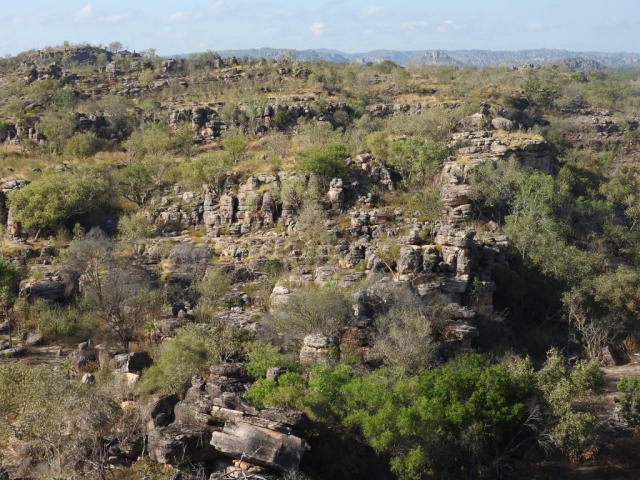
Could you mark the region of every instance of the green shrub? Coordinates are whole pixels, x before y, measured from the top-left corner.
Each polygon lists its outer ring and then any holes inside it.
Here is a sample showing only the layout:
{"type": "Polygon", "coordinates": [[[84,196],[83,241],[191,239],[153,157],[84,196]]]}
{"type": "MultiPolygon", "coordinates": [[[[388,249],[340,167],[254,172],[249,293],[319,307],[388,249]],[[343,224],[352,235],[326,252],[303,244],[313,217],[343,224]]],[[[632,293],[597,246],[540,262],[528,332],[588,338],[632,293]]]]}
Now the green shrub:
{"type": "Polygon", "coordinates": [[[401,141],[397,140],[390,143],[388,147],[388,163],[397,169],[402,176],[404,182],[407,186],[422,185],[432,180],[436,170],[449,155],[449,149],[444,145],[438,142],[430,141],[426,141],[417,137],[413,137],[401,141]]]}
{"type": "Polygon", "coordinates": [[[626,378],[628,377],[623,377],[617,385],[618,389],[621,393],[620,401],[622,409],[622,415],[625,420],[631,426],[640,426],[640,377],[626,378]]]}
{"type": "Polygon", "coordinates": [[[93,132],[88,132],[84,133],[75,133],[66,143],[65,149],[66,153],[77,158],[84,159],[94,156],[97,153],[104,148],[104,142],[93,132]]]}
{"type": "Polygon", "coordinates": [[[60,154],[64,152],[67,141],[71,138],[76,128],[76,120],[74,114],[60,112],[49,110],[41,117],[38,128],[46,137],[49,143],[50,149],[54,152],[60,154]]]}
{"type": "Polygon", "coordinates": [[[330,179],[335,177],[342,178],[346,177],[348,170],[346,164],[346,160],[349,154],[346,148],[340,144],[331,144],[315,149],[301,152],[297,164],[300,169],[303,173],[319,175],[330,179]]]}
{"type": "Polygon", "coordinates": [[[158,354],[154,365],[144,371],[137,387],[141,393],[163,392],[165,393],[181,391],[187,386],[192,376],[198,374],[205,374],[210,365],[234,361],[240,361],[244,360],[248,345],[252,338],[252,333],[246,330],[198,324],[191,324],[179,330],[175,336],[163,344],[158,354]]]}
{"type": "Polygon", "coordinates": [[[482,476],[482,466],[492,448],[515,432],[521,422],[530,392],[525,383],[511,377],[503,366],[488,364],[480,355],[462,355],[442,367],[429,371],[423,371],[414,377],[402,378],[382,370],[367,376],[354,378],[346,387],[345,393],[349,409],[345,421],[347,425],[358,426],[372,447],[378,452],[391,455],[391,469],[400,479],[422,478],[426,475],[436,475],[449,478],[458,478],[462,475],[482,476]]]}
{"type": "Polygon", "coordinates": [[[74,107],[77,103],[78,99],[71,90],[61,90],[53,95],[52,99],[53,103],[57,108],[62,109],[70,109],[74,107]]]}
{"type": "Polygon", "coordinates": [[[275,381],[266,379],[261,379],[255,382],[251,387],[247,395],[248,400],[254,405],[259,408],[263,408],[267,406],[287,408],[298,410],[304,410],[304,399],[306,387],[306,383],[303,376],[299,373],[291,372],[286,372],[275,381]]]}
{"type": "Polygon", "coordinates": [[[223,153],[217,152],[209,152],[192,159],[185,161],[180,164],[180,175],[182,183],[189,188],[196,189],[200,189],[204,184],[212,186],[216,191],[219,187],[220,181],[224,174],[232,167],[233,163],[231,157],[223,153]]]}
{"type": "Polygon", "coordinates": [[[11,192],[8,197],[8,202],[14,214],[14,218],[26,228],[57,228],[72,217],[103,210],[109,203],[111,197],[110,186],[103,172],[93,169],[88,169],[72,172],[63,172],[44,175],[23,188],[11,192]]]}
{"type": "Polygon", "coordinates": [[[272,313],[271,317],[264,322],[266,327],[271,327],[277,335],[287,342],[299,342],[308,334],[320,333],[330,335],[338,335],[351,317],[352,311],[351,304],[344,292],[332,287],[327,286],[322,288],[311,288],[299,291],[291,295],[288,301],[272,313]]]}
{"type": "Polygon", "coordinates": [[[143,163],[133,163],[118,172],[116,179],[119,193],[126,199],[135,203],[141,207],[145,204],[149,197],[149,192],[154,182],[153,173],[150,167],[143,163]]]}
{"type": "Polygon", "coordinates": [[[273,345],[265,343],[254,343],[247,355],[247,361],[246,366],[248,375],[254,380],[263,379],[270,368],[277,367],[282,367],[290,371],[299,373],[301,369],[299,362],[293,359],[288,355],[282,353],[280,349],[273,345]]]}
{"type": "Polygon", "coordinates": [[[42,301],[36,303],[31,307],[37,323],[37,328],[39,332],[45,335],[54,335],[56,338],[61,337],[74,337],[82,335],[91,334],[96,327],[96,313],[85,308],[74,306],[61,307],[56,305],[50,305],[42,301]]]}

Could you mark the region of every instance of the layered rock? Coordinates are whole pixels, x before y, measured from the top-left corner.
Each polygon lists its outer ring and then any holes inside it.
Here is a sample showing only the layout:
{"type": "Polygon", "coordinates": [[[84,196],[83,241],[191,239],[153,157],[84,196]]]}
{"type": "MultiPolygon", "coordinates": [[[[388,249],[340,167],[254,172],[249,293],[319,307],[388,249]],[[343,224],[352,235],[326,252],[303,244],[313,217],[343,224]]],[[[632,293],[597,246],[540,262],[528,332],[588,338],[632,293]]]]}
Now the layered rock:
{"type": "Polygon", "coordinates": [[[223,364],[212,366],[208,381],[196,375],[183,401],[178,401],[176,396],[160,398],[152,408],[148,445],[150,458],[161,463],[175,465],[200,462],[209,462],[224,456],[280,471],[297,470],[306,448],[306,443],[301,434],[309,425],[309,421],[303,413],[271,408],[259,410],[246,403],[241,396],[250,384],[243,364],[223,364]]]}
{"type": "Polygon", "coordinates": [[[336,358],[339,351],[339,344],[336,338],[321,334],[314,334],[304,337],[303,344],[300,353],[300,362],[304,365],[310,365],[316,363],[326,363],[336,358]]]}

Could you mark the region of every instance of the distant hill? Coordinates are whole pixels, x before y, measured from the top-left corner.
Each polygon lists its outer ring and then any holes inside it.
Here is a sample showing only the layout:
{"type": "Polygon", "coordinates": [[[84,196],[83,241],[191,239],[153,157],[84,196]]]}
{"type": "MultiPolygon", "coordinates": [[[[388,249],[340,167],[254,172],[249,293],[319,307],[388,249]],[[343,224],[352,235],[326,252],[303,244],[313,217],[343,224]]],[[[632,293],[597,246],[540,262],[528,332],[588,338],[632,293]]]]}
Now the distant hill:
{"type": "Polygon", "coordinates": [[[568,58],[564,58],[553,63],[564,67],[571,70],[601,70],[605,68],[603,64],[596,60],[588,58],[576,57],[572,57],[568,58]]]}
{"type": "MultiPolygon", "coordinates": [[[[390,60],[402,65],[416,64],[429,65],[454,65],[463,67],[514,66],[529,64],[561,63],[571,68],[584,69],[640,65],[640,54],[623,52],[615,53],[591,52],[576,52],[553,49],[535,49],[516,51],[462,50],[439,50],[403,51],[381,50],[353,54],[327,49],[315,49],[313,50],[292,50],[294,59],[302,61],[320,60],[338,62],[378,63],[384,60],[390,60]]],[[[288,49],[282,48],[262,48],[243,50],[223,50],[217,52],[224,57],[277,58],[283,58],[288,49]]]]}

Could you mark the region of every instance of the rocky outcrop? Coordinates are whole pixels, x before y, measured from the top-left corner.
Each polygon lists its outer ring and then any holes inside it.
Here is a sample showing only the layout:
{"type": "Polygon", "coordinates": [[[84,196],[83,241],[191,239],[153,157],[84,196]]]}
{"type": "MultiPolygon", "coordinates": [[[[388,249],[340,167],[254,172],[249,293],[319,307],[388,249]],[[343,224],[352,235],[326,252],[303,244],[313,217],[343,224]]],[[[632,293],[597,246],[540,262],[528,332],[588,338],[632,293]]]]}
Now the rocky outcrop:
{"type": "MultiPolygon", "coordinates": [[[[450,146],[460,158],[464,158],[467,165],[489,160],[500,160],[505,159],[513,155],[517,158],[523,166],[536,169],[546,173],[552,173],[553,159],[549,144],[541,138],[525,134],[512,133],[507,135],[497,136],[492,132],[483,129],[476,131],[466,131],[453,134],[453,141],[450,146]]],[[[508,125],[503,119],[495,119],[500,128],[506,130],[508,125]]]]}
{"type": "Polygon", "coordinates": [[[73,278],[68,275],[64,275],[57,272],[45,272],[44,278],[32,282],[28,282],[21,285],[20,292],[31,299],[41,298],[50,303],[59,303],[65,301],[75,292],[77,286],[73,278]]]}
{"type": "Polygon", "coordinates": [[[212,461],[221,456],[219,452],[210,444],[212,433],[209,429],[180,423],[157,428],[150,432],[148,438],[148,450],[150,459],[160,463],[177,466],[185,464],[212,461]]]}
{"type": "Polygon", "coordinates": [[[195,375],[183,401],[178,401],[178,396],[162,397],[150,408],[148,447],[150,458],[164,464],[179,465],[189,463],[211,462],[222,456],[241,460],[250,465],[257,465],[280,471],[297,470],[306,448],[302,433],[310,426],[307,418],[303,413],[273,408],[257,409],[245,402],[242,396],[250,384],[244,364],[217,364],[211,367],[208,380],[195,375]]]}
{"type": "Polygon", "coordinates": [[[97,369],[99,359],[97,350],[90,341],[80,343],[76,349],[68,356],[76,372],[81,373],[97,369]]]}
{"type": "Polygon", "coordinates": [[[298,437],[245,423],[235,423],[227,422],[222,432],[213,433],[211,443],[217,450],[228,455],[233,458],[240,458],[247,462],[252,463],[280,471],[296,471],[299,467],[300,461],[305,451],[306,444],[304,440],[298,437]]]}
{"type": "Polygon", "coordinates": [[[304,365],[311,365],[317,363],[326,363],[333,359],[336,359],[339,353],[339,343],[336,338],[321,334],[314,334],[304,336],[303,345],[300,351],[300,362],[304,365]]]}
{"type": "Polygon", "coordinates": [[[140,374],[144,369],[153,365],[153,360],[148,352],[133,352],[131,353],[118,354],[114,358],[116,369],[121,372],[126,373],[140,374]]]}
{"type": "Polygon", "coordinates": [[[344,185],[342,179],[338,178],[335,178],[331,181],[329,190],[327,193],[327,199],[330,204],[332,209],[339,211],[343,209],[344,205],[344,185]]]}

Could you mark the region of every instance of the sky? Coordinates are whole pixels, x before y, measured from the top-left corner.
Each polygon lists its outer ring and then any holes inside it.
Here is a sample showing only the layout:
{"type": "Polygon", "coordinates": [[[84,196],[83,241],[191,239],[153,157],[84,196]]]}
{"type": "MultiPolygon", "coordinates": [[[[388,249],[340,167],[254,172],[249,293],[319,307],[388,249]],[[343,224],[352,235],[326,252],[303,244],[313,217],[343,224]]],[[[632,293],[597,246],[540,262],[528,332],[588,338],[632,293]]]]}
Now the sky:
{"type": "Polygon", "coordinates": [[[30,49],[61,44],[65,41],[106,45],[116,40],[135,51],[153,48],[161,55],[266,47],[300,49],[328,48],[354,54],[379,49],[400,50],[464,49],[515,50],[541,48],[555,48],[575,51],[640,52],[640,0],[617,0],[610,2],[599,0],[366,0],[319,1],[305,0],[178,0],[92,0],[1,0],[0,11],[0,54],[15,54],[30,49]]]}

